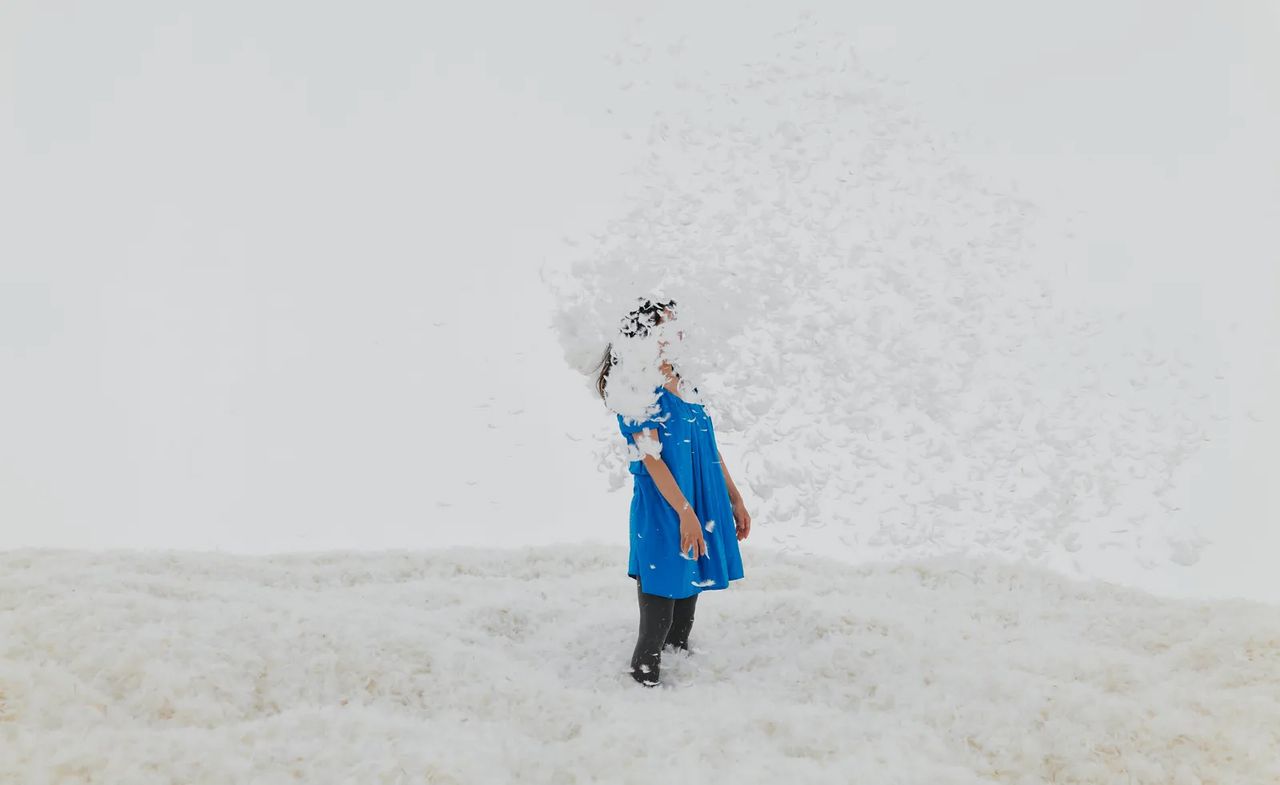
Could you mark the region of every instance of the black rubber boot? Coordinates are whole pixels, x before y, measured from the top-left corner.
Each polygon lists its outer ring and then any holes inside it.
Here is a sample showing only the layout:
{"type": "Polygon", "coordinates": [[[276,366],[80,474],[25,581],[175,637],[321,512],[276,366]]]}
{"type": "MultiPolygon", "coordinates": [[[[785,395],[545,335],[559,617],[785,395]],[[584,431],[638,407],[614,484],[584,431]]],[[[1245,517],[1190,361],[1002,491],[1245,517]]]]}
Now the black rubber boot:
{"type": "Polygon", "coordinates": [[[688,597],[680,599],[674,601],[672,623],[664,644],[670,646],[679,651],[689,652],[688,639],[693,624],[696,602],[699,595],[695,594],[688,597]]]}
{"type": "Polygon", "coordinates": [[[637,591],[640,616],[637,641],[631,661],[631,671],[633,679],[646,686],[657,686],[660,679],[660,665],[661,651],[672,625],[673,609],[676,601],[670,598],[645,593],[637,578],[637,591]]]}

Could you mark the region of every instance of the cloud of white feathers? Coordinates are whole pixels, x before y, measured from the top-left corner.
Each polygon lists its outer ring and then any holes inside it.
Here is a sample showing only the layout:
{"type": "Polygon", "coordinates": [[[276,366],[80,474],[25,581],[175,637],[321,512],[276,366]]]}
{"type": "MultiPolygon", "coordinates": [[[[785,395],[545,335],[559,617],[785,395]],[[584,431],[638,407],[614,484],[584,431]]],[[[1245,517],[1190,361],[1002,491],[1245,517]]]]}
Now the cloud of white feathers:
{"type": "MultiPolygon", "coordinates": [[[[784,549],[812,553],[842,549],[858,558],[922,556],[957,552],[1006,555],[1070,567],[1081,556],[1119,547],[1139,564],[1192,563],[1207,540],[1169,514],[1179,506],[1175,475],[1208,436],[1212,421],[1200,372],[1178,353],[1161,354],[1116,313],[1063,306],[1040,269],[1055,249],[1036,245],[1036,205],[990,186],[954,161],[947,145],[895,101],[890,84],[861,67],[855,53],[833,36],[804,23],[777,39],[777,51],[725,82],[699,82],[679,67],[680,51],[647,46],[642,65],[620,56],[619,79],[637,70],[685,100],[655,110],[637,178],[642,185],[631,206],[595,235],[576,239],[575,258],[562,272],[543,272],[560,308],[553,319],[567,362],[594,383],[602,353],[611,343],[624,359],[610,409],[643,416],[655,377],[650,345],[618,341],[617,320],[654,292],[678,301],[681,377],[698,388],[719,433],[735,437],[735,479],[752,503],[753,516],[784,549]]],[[[616,487],[626,478],[615,422],[608,422],[597,450],[616,487]]]]}

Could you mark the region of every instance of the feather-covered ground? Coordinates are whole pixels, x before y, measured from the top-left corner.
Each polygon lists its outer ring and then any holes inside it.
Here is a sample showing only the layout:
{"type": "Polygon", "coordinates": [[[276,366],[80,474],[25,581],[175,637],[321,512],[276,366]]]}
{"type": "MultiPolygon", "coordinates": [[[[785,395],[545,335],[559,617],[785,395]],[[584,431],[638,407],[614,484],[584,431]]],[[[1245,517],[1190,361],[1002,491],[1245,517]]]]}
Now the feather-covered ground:
{"type": "Polygon", "coordinates": [[[646,691],[625,673],[637,626],[634,590],[620,547],[565,545],[530,549],[346,552],[253,556],[206,552],[19,550],[0,553],[0,781],[8,783],[407,783],[708,781],[838,783],[1275,783],[1280,774],[1280,607],[1239,601],[1174,600],[1007,563],[944,559],[862,567],[771,552],[751,553],[744,582],[700,597],[690,656],[665,654],[662,688],[646,691]]]}

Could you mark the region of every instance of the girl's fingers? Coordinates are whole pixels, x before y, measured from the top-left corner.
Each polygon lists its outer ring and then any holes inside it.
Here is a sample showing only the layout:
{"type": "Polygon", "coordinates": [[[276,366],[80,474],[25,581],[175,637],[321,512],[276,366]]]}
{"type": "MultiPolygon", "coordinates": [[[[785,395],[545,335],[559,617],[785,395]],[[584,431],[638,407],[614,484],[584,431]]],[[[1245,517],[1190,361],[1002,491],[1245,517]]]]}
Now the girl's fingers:
{"type": "Polygon", "coordinates": [[[695,539],[687,540],[681,539],[681,555],[687,558],[691,549],[693,553],[692,559],[696,559],[706,555],[707,551],[707,547],[704,539],[695,539]]]}

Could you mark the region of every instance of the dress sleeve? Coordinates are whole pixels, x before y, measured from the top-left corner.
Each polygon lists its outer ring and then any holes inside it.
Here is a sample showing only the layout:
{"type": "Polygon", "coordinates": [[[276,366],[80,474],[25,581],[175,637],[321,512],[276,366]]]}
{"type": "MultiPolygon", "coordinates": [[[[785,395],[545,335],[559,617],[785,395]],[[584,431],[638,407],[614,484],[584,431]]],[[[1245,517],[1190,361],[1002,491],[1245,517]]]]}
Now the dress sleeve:
{"type": "Polygon", "coordinates": [[[617,414],[619,427],[623,435],[630,439],[634,433],[647,429],[654,429],[660,432],[665,428],[665,421],[669,415],[659,406],[658,413],[645,420],[637,422],[621,414],[617,414]]]}

